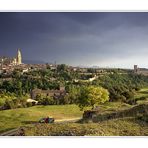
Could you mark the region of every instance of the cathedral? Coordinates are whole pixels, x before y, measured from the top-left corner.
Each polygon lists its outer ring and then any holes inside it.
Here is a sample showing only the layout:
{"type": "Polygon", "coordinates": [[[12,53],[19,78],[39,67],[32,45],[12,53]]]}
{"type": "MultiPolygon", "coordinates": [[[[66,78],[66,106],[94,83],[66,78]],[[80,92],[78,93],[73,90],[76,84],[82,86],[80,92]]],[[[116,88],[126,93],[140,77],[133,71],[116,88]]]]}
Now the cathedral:
{"type": "Polygon", "coordinates": [[[18,65],[22,64],[22,55],[20,49],[18,49],[17,53],[16,62],[17,66],[18,65]]]}
{"type": "Polygon", "coordinates": [[[22,56],[20,48],[19,50],[18,48],[16,57],[11,58],[9,57],[3,57],[5,56],[1,57],[0,56],[1,65],[18,65],[22,64],[22,56]]]}

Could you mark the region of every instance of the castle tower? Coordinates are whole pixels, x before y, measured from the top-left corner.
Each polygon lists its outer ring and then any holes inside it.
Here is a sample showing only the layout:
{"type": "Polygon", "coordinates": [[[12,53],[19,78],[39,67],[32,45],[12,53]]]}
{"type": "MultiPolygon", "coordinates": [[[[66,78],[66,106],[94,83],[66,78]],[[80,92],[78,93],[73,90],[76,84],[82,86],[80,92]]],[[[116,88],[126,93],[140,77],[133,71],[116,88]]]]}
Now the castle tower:
{"type": "Polygon", "coordinates": [[[22,57],[20,49],[18,49],[17,54],[17,58],[16,56],[17,63],[18,65],[22,64],[22,57]]]}
{"type": "Polygon", "coordinates": [[[138,71],[138,65],[134,65],[134,72],[137,73],[138,71]]]}
{"type": "Polygon", "coordinates": [[[1,60],[1,71],[3,68],[3,57],[1,60]]]}

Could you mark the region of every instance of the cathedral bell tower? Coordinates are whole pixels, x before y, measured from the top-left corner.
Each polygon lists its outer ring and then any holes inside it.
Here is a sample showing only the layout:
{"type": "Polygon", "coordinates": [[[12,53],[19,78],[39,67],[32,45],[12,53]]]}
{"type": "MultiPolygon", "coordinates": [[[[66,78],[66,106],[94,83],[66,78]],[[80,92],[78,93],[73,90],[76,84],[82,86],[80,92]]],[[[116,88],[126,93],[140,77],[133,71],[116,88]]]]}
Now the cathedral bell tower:
{"type": "Polygon", "coordinates": [[[22,57],[20,49],[18,49],[17,54],[16,61],[17,59],[17,65],[23,64],[22,63],[22,57]]]}

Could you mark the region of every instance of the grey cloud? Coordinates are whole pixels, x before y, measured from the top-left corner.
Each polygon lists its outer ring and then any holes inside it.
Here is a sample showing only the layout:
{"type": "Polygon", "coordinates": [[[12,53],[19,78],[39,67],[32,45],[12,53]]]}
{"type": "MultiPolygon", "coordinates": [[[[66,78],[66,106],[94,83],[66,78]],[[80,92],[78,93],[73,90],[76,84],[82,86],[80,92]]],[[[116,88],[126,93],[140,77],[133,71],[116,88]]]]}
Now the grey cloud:
{"type": "Polygon", "coordinates": [[[23,58],[27,59],[40,60],[50,62],[56,61],[60,63],[64,63],[74,65],[94,65],[127,67],[131,67],[133,63],[138,61],[140,65],[145,65],[145,59],[147,58],[148,50],[147,51],[148,45],[147,41],[148,39],[148,13],[117,13],[109,12],[103,13],[99,12],[93,13],[88,12],[86,13],[80,13],[76,12],[70,13],[65,12],[59,13],[50,12],[46,13],[42,12],[34,13],[0,13],[0,54],[13,55],[17,47],[22,48],[23,58]]]}

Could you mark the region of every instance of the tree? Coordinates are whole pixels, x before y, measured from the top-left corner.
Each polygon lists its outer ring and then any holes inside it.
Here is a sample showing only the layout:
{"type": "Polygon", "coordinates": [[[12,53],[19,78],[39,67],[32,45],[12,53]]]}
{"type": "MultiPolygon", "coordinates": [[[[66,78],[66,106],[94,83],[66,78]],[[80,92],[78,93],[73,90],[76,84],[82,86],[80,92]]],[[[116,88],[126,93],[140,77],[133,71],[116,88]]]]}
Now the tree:
{"type": "Polygon", "coordinates": [[[87,71],[89,73],[96,73],[96,69],[92,68],[88,68],[87,71]]]}
{"type": "Polygon", "coordinates": [[[43,100],[39,100],[39,103],[43,105],[53,105],[54,103],[54,99],[51,97],[47,97],[45,98],[41,99],[43,100]]]}
{"type": "Polygon", "coordinates": [[[20,71],[15,69],[12,74],[12,77],[15,78],[20,78],[21,74],[21,72],[20,71]]]}
{"type": "Polygon", "coordinates": [[[15,107],[14,102],[11,100],[6,100],[4,106],[5,109],[14,109],[15,107]]]}
{"type": "Polygon", "coordinates": [[[87,86],[89,87],[82,87],[80,93],[79,97],[78,98],[78,102],[77,102],[81,110],[85,109],[83,108],[89,106],[90,106],[94,108],[97,105],[101,103],[103,103],[107,101],[109,101],[109,94],[108,90],[105,89],[101,87],[91,86],[87,86]]]}
{"type": "Polygon", "coordinates": [[[80,88],[73,85],[69,85],[71,86],[68,86],[68,89],[67,87],[68,91],[67,89],[68,93],[65,97],[67,99],[68,98],[70,104],[78,102],[77,101],[78,97],[80,93],[80,88]]]}
{"type": "Polygon", "coordinates": [[[63,64],[61,64],[57,66],[57,71],[59,72],[68,70],[67,69],[67,65],[63,64]]]}
{"type": "Polygon", "coordinates": [[[16,81],[15,84],[17,96],[22,96],[22,82],[20,81],[16,81]]]}

